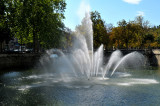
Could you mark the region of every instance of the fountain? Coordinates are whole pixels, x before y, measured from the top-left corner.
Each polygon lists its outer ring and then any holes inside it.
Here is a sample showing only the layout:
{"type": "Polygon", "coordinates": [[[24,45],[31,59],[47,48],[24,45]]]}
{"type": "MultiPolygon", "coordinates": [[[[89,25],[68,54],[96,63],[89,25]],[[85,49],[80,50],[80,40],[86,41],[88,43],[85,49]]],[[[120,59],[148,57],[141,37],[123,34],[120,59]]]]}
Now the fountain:
{"type": "Polygon", "coordinates": [[[137,52],[133,52],[123,56],[120,50],[117,50],[112,53],[109,60],[108,60],[107,64],[104,64],[103,59],[104,58],[103,53],[103,43],[94,53],[93,48],[93,37],[92,22],[90,18],[90,14],[86,12],[85,17],[82,21],[82,25],[81,26],[76,28],[76,37],[74,41],[73,46],[70,53],[63,53],[62,51],[53,49],[47,51],[47,57],[48,55],[47,59],[45,54],[45,56],[41,58],[41,62],[43,65],[47,63],[50,64],[50,70],[54,70],[59,75],[66,80],[71,78],[74,77],[82,79],[83,78],[90,79],[91,77],[95,77],[100,76],[104,79],[106,77],[110,77],[114,74],[116,70],[123,70],[126,68],[138,68],[142,66],[144,66],[146,58],[141,54],[137,52]],[[55,51],[58,56],[55,56],[55,51]]]}
{"type": "Polygon", "coordinates": [[[72,105],[78,106],[95,105],[120,105],[124,106],[133,105],[155,105],[160,104],[159,98],[160,96],[159,87],[160,89],[160,77],[159,70],[151,70],[146,69],[138,70],[139,68],[143,67],[146,61],[145,57],[141,54],[137,52],[133,52],[123,56],[120,50],[117,50],[113,52],[108,60],[108,62],[104,62],[103,49],[103,44],[94,53],[93,48],[93,38],[92,23],[89,14],[86,15],[82,22],[81,29],[77,28],[74,43],[70,53],[65,53],[60,50],[54,49],[48,50],[44,56],[40,60],[41,64],[43,67],[42,71],[38,69],[35,69],[23,71],[15,71],[7,73],[0,75],[0,94],[1,96],[0,101],[0,105],[28,105],[26,106],[35,105],[72,105]]]}

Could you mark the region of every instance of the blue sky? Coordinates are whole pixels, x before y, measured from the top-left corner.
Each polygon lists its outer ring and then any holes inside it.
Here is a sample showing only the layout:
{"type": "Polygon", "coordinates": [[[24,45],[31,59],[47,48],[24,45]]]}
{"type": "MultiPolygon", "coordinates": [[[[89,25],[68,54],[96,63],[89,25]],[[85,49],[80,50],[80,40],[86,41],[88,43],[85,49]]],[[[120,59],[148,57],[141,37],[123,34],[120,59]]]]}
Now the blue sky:
{"type": "Polygon", "coordinates": [[[117,24],[117,22],[123,19],[127,20],[125,21],[134,20],[137,15],[141,15],[145,18],[144,19],[149,21],[151,25],[151,26],[156,25],[160,25],[160,0],[66,0],[67,6],[66,5],[65,15],[66,19],[64,19],[64,22],[66,26],[73,30],[75,29],[75,26],[80,24],[82,19],[84,16],[85,11],[98,11],[101,15],[101,17],[107,24],[112,23],[115,27],[117,24]]]}

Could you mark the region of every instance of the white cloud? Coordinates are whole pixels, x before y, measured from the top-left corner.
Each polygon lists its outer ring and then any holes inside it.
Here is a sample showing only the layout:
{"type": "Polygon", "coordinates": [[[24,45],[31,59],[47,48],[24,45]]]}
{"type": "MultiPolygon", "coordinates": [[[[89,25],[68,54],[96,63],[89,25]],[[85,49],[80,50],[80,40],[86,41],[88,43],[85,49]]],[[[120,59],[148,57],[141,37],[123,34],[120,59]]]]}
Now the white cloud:
{"type": "Polygon", "coordinates": [[[84,1],[86,0],[82,0],[78,9],[77,13],[81,21],[85,15],[85,13],[90,11],[91,9],[89,4],[84,1]]]}
{"type": "Polygon", "coordinates": [[[122,0],[125,2],[132,4],[138,4],[143,0],[122,0]]]}
{"type": "Polygon", "coordinates": [[[137,11],[137,16],[145,16],[145,13],[142,11],[137,11]]]}

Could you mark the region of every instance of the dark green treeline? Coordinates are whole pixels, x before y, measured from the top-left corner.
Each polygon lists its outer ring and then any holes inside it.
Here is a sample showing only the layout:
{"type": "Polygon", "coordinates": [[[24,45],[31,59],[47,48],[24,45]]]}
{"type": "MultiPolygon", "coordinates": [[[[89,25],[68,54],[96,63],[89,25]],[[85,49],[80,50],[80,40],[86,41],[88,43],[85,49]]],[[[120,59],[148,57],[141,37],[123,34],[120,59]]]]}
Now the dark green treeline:
{"type": "MultiPolygon", "coordinates": [[[[64,14],[66,8],[66,4],[65,0],[1,0],[0,3],[0,52],[2,52],[4,42],[7,44],[10,40],[14,38],[18,38],[20,44],[25,44],[29,48],[33,48],[34,52],[38,52],[43,49],[58,48],[66,49],[72,46],[72,43],[75,36],[76,31],[74,32],[64,26],[63,20],[65,19],[64,14]]],[[[134,20],[130,21],[122,20],[118,22],[116,28],[111,24],[106,23],[101,17],[100,13],[94,10],[91,14],[91,19],[93,23],[93,30],[94,48],[97,49],[103,43],[105,49],[111,49],[115,48],[124,49],[122,48],[128,49],[137,48],[141,49],[150,48],[156,48],[160,47],[160,26],[151,26],[149,21],[144,20],[143,16],[137,16],[134,20]]]]}

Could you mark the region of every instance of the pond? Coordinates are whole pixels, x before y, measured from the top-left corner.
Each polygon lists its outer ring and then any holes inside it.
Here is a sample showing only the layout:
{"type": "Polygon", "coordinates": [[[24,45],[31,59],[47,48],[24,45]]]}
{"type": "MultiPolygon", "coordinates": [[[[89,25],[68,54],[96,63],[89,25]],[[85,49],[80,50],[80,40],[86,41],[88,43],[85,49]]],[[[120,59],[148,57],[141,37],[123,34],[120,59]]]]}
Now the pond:
{"type": "Polygon", "coordinates": [[[151,69],[139,70],[133,70],[129,69],[124,72],[116,72],[111,78],[93,77],[88,80],[87,78],[83,78],[61,77],[56,77],[56,73],[48,72],[44,72],[37,69],[27,70],[23,71],[11,70],[11,72],[4,73],[0,75],[0,105],[21,105],[25,106],[25,105],[29,106],[34,105],[32,106],[39,105],[66,105],[70,106],[72,105],[76,106],[89,105],[116,105],[121,106],[121,105],[125,106],[132,105],[142,105],[146,106],[149,105],[159,105],[160,103],[160,73],[159,69],[149,68],[151,69]]]}

